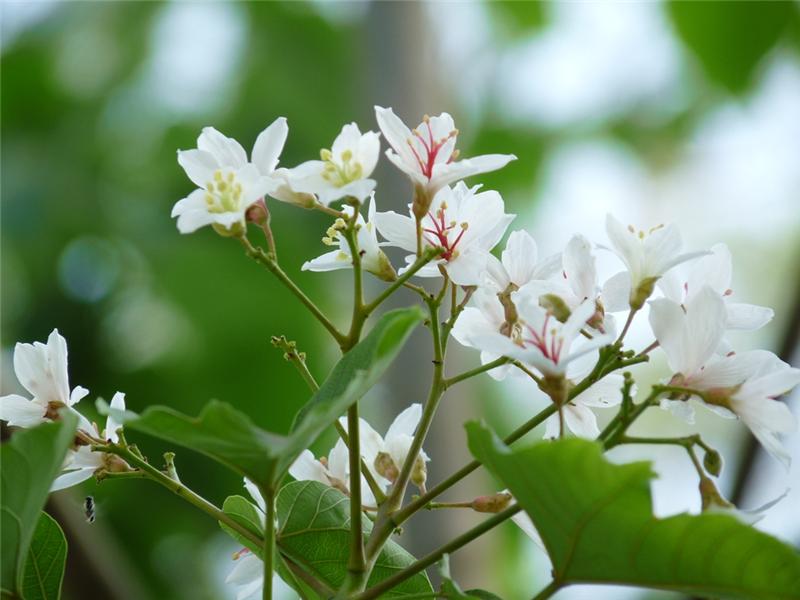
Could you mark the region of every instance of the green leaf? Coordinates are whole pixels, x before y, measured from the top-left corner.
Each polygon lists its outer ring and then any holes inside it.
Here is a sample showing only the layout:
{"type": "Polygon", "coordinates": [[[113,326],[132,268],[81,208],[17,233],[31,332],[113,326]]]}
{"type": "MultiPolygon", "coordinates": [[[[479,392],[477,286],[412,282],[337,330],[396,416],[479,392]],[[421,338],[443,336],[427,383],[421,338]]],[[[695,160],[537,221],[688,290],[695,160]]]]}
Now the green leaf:
{"type": "Polygon", "coordinates": [[[464,592],[456,582],[452,579],[449,566],[449,555],[444,555],[439,564],[439,571],[441,579],[441,595],[445,597],[449,600],[475,600],[476,598],[482,600],[501,600],[499,597],[487,591],[479,589],[475,589],[464,592]]]}
{"type": "Polygon", "coordinates": [[[800,584],[800,555],[789,546],[740,522],[732,516],[723,514],[681,515],[660,519],[653,516],[650,482],[654,475],[648,463],[614,465],[605,460],[599,444],[578,439],[568,439],[511,450],[484,426],[474,422],[467,425],[470,449],[475,456],[506,485],[533,521],[553,562],[555,580],[562,585],[574,583],[614,583],[669,590],[692,594],[765,600],[796,600],[800,584]]]}
{"type": "Polygon", "coordinates": [[[322,431],[329,426],[373,386],[399,352],[414,326],[422,320],[423,314],[419,308],[391,311],[382,316],[370,333],[338,362],[327,379],[298,416],[292,433],[288,437],[268,432],[256,426],[249,417],[226,403],[214,400],[208,403],[197,418],[187,416],[168,407],[154,406],[147,409],[139,416],[129,411],[118,411],[99,404],[103,412],[110,413],[129,429],[139,431],[183,446],[211,457],[251,480],[261,488],[275,488],[300,453],[311,444],[322,431]]]}
{"type": "MultiPolygon", "coordinates": [[[[341,492],[317,481],[290,482],[280,490],[276,502],[279,526],[277,537],[278,550],[294,563],[315,576],[333,590],[337,590],[345,579],[349,549],[349,499],[341,492]]],[[[368,587],[376,584],[415,562],[414,558],[391,539],[379,554],[368,582],[368,587]]],[[[387,593],[384,597],[399,597],[429,593],[433,596],[433,589],[424,571],[408,579],[387,593]]],[[[371,530],[371,521],[362,515],[365,537],[371,530]]]]}
{"type": "Polygon", "coordinates": [[[340,359],[318,391],[300,411],[294,423],[287,452],[281,459],[281,472],[285,471],[303,450],[309,446],[317,437],[370,389],[382,375],[400,351],[414,328],[423,320],[424,314],[419,307],[389,311],[382,316],[367,336],[340,359]]]}
{"type": "Polygon", "coordinates": [[[27,553],[22,584],[22,592],[25,600],[59,600],[65,567],[67,552],[67,542],[61,528],[57,522],[45,512],[41,512],[27,553]]]}
{"type": "Polygon", "coordinates": [[[668,12],[681,40],[698,59],[709,78],[724,86],[731,91],[739,93],[746,90],[758,65],[764,56],[782,37],[797,10],[794,2],[689,2],[673,0],[668,5],[668,12]]]}
{"type": "Polygon", "coordinates": [[[248,416],[223,402],[212,399],[195,419],[167,407],[155,406],[146,409],[138,418],[125,420],[125,428],[136,430],[183,446],[209,456],[261,486],[270,487],[275,478],[278,459],[281,452],[285,450],[287,441],[285,437],[262,430],[253,423],[248,416]]]}
{"type": "Polygon", "coordinates": [[[73,442],[77,425],[77,417],[64,410],[61,420],[14,432],[9,441],[0,446],[0,496],[2,503],[0,510],[1,553],[0,568],[0,583],[3,593],[19,596],[22,590],[23,570],[28,550],[52,483],[61,469],[67,450],[73,442]]]}
{"type": "MultiPolygon", "coordinates": [[[[222,510],[235,521],[260,537],[264,536],[263,525],[264,514],[252,503],[242,496],[236,495],[227,497],[223,504],[222,510]]],[[[220,526],[226,533],[260,557],[263,555],[263,546],[254,543],[248,538],[242,535],[229,527],[220,521],[220,526]]]]}

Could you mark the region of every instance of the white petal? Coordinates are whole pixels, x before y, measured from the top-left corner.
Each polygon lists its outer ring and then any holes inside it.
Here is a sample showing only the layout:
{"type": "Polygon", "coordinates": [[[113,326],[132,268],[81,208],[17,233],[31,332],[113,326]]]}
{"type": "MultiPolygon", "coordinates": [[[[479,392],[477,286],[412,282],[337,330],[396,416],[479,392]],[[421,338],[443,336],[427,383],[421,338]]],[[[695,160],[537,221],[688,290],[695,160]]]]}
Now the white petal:
{"type": "Polygon", "coordinates": [[[402,162],[410,165],[414,164],[416,160],[408,145],[408,140],[412,139],[412,134],[408,127],[396,116],[391,108],[386,108],[375,106],[375,111],[376,119],[385,139],[398,155],[402,162]]]}
{"type": "Polygon", "coordinates": [[[570,430],[579,437],[592,440],[597,438],[600,432],[597,423],[596,417],[590,408],[580,405],[565,405],[563,409],[565,423],[570,430]]]}
{"type": "Polygon", "coordinates": [[[401,215],[393,211],[387,212],[379,212],[374,215],[374,221],[379,232],[390,244],[411,252],[416,251],[416,232],[414,220],[409,217],[401,215]]]}
{"type": "Polygon", "coordinates": [[[394,420],[390,426],[385,437],[387,441],[391,438],[400,435],[413,436],[422,414],[422,408],[420,403],[414,403],[399,414],[394,420]]]}
{"type": "Polygon", "coordinates": [[[605,310],[609,312],[627,311],[630,307],[631,283],[631,277],[629,271],[622,271],[613,276],[606,281],[602,290],[602,300],[605,310]]]}
{"type": "MultiPolygon", "coordinates": [[[[105,434],[107,438],[114,442],[118,442],[118,437],[117,430],[121,428],[122,424],[116,421],[110,413],[106,418],[105,434]]],[[[112,398],[110,405],[111,408],[123,411],[125,410],[125,394],[121,392],[116,392],[112,398]]]]}
{"type": "Polygon", "coordinates": [[[76,485],[92,477],[94,470],[93,468],[83,468],[72,471],[70,471],[59,476],[55,479],[50,488],[50,492],[54,492],[60,490],[76,485]]]}
{"type": "Polygon", "coordinates": [[[289,474],[297,480],[302,481],[308,480],[315,481],[328,485],[329,481],[325,467],[316,459],[310,450],[304,450],[293,463],[289,469],[289,474]]]}
{"type": "Polygon", "coordinates": [[[637,238],[616,219],[609,213],[606,218],[606,232],[614,250],[625,264],[631,274],[631,279],[638,279],[641,273],[643,258],[643,250],[640,243],[637,238]]]}
{"type": "Polygon", "coordinates": [[[7,421],[10,426],[23,427],[32,427],[45,422],[46,407],[16,394],[12,394],[6,396],[0,397],[0,420],[7,421]]]}
{"type": "Polygon", "coordinates": [[[579,300],[595,298],[597,293],[597,274],[594,257],[591,251],[591,244],[583,235],[575,235],[568,243],[563,254],[563,267],[568,283],[579,300]]]}
{"type": "Polygon", "coordinates": [[[200,188],[206,188],[207,184],[213,181],[213,176],[215,171],[222,167],[212,153],[203,150],[191,149],[192,150],[178,151],[178,163],[184,170],[191,181],[200,188]]]}
{"type": "Polygon", "coordinates": [[[339,439],[331,450],[328,455],[328,474],[332,477],[339,480],[346,485],[349,485],[348,481],[349,465],[349,452],[347,447],[343,440],[339,439]]]}
{"type": "Polygon", "coordinates": [[[521,511],[512,516],[512,520],[536,545],[543,549],[544,549],[544,545],[531,519],[524,511],[521,511]]]}
{"type": "Polygon", "coordinates": [[[532,279],[534,270],[538,260],[538,249],[535,241],[525,230],[518,230],[511,233],[502,254],[502,264],[508,274],[510,280],[520,287],[532,279]]]}
{"type": "Polygon", "coordinates": [[[619,405],[622,399],[622,394],[621,390],[624,380],[622,376],[617,374],[612,374],[605,377],[591,386],[583,392],[574,398],[573,403],[577,405],[604,407],[619,405]]]}
{"type": "Polygon", "coordinates": [[[254,145],[252,153],[252,162],[258,169],[262,175],[267,175],[273,172],[278,164],[280,155],[283,149],[288,133],[288,125],[285,117],[279,117],[259,134],[254,145]]]}
{"type": "Polygon", "coordinates": [[[774,316],[774,312],[771,308],[759,306],[751,304],[726,302],[727,319],[726,328],[731,329],[751,331],[759,329],[764,326],[772,320],[774,316]]]}
{"type": "Polygon", "coordinates": [[[204,127],[198,139],[197,145],[198,149],[208,152],[214,156],[221,167],[229,167],[237,170],[247,164],[247,156],[245,151],[237,141],[224,135],[213,127],[204,127]]]}
{"type": "MultiPolygon", "coordinates": [[[[266,511],[265,501],[257,485],[247,478],[243,478],[243,484],[248,493],[264,514],[266,511]]],[[[294,475],[291,475],[299,480],[304,480],[294,475]]],[[[303,452],[309,452],[308,450],[303,452]]],[[[327,483],[326,479],[325,483],[327,483]]]]}
{"type": "Polygon", "coordinates": [[[304,271],[321,272],[352,268],[352,261],[350,255],[341,250],[334,250],[304,263],[300,269],[304,271]]]}
{"type": "Polygon", "coordinates": [[[456,285],[465,286],[475,286],[480,284],[486,269],[488,253],[478,248],[470,247],[459,255],[454,259],[446,263],[445,267],[450,278],[456,285]]]}
{"type": "Polygon", "coordinates": [[[685,329],[686,341],[684,347],[685,356],[683,360],[681,372],[687,375],[696,371],[712,357],[725,331],[726,315],[724,303],[718,294],[711,287],[705,286],[690,299],[686,306],[685,329]]]}
{"type": "Polygon", "coordinates": [[[716,292],[721,295],[728,291],[731,285],[732,275],[732,261],[730,252],[725,244],[716,244],[711,249],[711,253],[700,258],[691,265],[691,270],[687,282],[688,294],[692,294],[697,291],[704,285],[708,285],[716,292]]]}

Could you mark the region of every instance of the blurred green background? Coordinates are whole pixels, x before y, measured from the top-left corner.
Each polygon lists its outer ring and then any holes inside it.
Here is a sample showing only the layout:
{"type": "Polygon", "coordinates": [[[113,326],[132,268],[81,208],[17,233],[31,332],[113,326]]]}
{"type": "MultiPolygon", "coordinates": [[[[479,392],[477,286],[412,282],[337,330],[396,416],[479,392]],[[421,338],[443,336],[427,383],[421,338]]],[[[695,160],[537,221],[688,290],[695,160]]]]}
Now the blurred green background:
{"type": "MultiPolygon", "coordinates": [[[[193,414],[211,397],[233,402],[266,428],[284,432],[308,395],[302,382],[268,342],[272,334],[285,334],[308,353],[311,370],[321,378],[336,359],[336,350],[276,282],[210,229],[180,237],[168,212],[192,187],[175,161],[175,149],[193,147],[201,126],[211,124],[250,148],[257,134],[278,115],[287,116],[291,133],[280,164],[289,167],[316,156],[349,120],[374,130],[373,104],[391,106],[412,125],[425,113],[451,112],[457,120],[462,157],[485,152],[514,153],[520,158],[503,170],[472,181],[501,191],[519,226],[530,228],[546,254],[558,250],[576,230],[602,243],[605,212],[646,227],[665,220],[679,223],[693,249],[725,240],[734,252],[736,290],[744,300],[776,306],[777,319],[759,334],[734,340],[795,355],[800,219],[800,4],[794,2],[744,3],[359,3],[320,2],[3,2],[2,13],[2,394],[18,391],[10,360],[14,342],[41,340],[56,326],[69,342],[71,382],[93,392],[80,408],[91,412],[92,398],[124,391],[133,411],[159,402],[193,414]]],[[[235,546],[206,518],[148,482],[113,482],[58,493],[50,504],[71,538],[66,593],[68,598],[233,598],[223,584],[235,546]],[[90,526],[82,521],[80,503],[85,492],[98,500],[98,522],[90,526]]],[[[492,385],[487,380],[447,402],[429,444],[431,481],[440,478],[466,459],[461,423],[472,415],[484,416],[500,429],[508,428],[540,400],[529,387],[492,385]]],[[[453,559],[454,573],[466,586],[483,586],[511,599],[527,597],[547,579],[547,561],[510,525],[453,559]]],[[[319,240],[329,224],[324,216],[272,202],[273,222],[282,265],[322,306],[343,321],[349,309],[340,291],[349,275],[299,273],[300,264],[325,250],[319,240]]],[[[728,456],[725,485],[752,505],[800,484],[798,467],[788,475],[750,450],[742,428],[709,417],[710,437],[728,456]]],[[[429,360],[424,335],[418,335],[393,374],[373,395],[367,410],[380,431],[403,406],[419,399],[429,360]]],[[[636,450],[657,462],[656,507],[663,513],[696,508],[694,482],[677,454],[636,450]]],[[[177,464],[184,480],[218,504],[242,483],[217,465],[188,452],[179,452],[177,464]]],[[[403,535],[404,546],[421,553],[476,519],[475,514],[425,515],[403,535]]],[[[409,185],[382,160],[377,174],[379,207],[398,209],[409,200],[409,185]]],[[[800,542],[796,492],[760,525],[792,543],[800,542]]],[[[638,591],[579,588],[559,592],[560,598],[644,598],[638,591]]],[[[492,489],[481,475],[459,491],[464,497],[492,489]]],[[[477,357],[454,346],[453,365],[473,365],[477,357]]],[[[646,427],[685,428],[669,416],[655,416],[646,427]]],[[[152,439],[136,440],[152,458],[167,449],[152,439]]],[[[786,440],[796,458],[800,456],[798,435],[786,440]]],[[[643,322],[634,340],[649,343],[643,322]]],[[[324,454],[333,437],[318,444],[324,454]]]]}

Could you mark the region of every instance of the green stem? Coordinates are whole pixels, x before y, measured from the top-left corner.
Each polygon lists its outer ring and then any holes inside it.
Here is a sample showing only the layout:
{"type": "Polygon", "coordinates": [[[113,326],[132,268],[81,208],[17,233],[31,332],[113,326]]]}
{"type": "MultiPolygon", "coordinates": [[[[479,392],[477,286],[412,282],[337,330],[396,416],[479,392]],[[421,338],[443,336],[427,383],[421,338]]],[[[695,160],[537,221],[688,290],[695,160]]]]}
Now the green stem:
{"type": "Polygon", "coordinates": [[[389,578],[385,579],[375,586],[356,596],[354,600],[371,600],[378,597],[437,562],[446,554],[450,554],[471,542],[493,528],[509,519],[522,509],[519,505],[514,505],[484,521],[446,544],[435,550],[389,578]]]}
{"type": "Polygon", "coordinates": [[[622,330],[618,338],[614,344],[620,347],[626,335],[639,309],[632,309],[629,314],[622,330]]]}
{"type": "Polygon", "coordinates": [[[422,268],[442,253],[443,248],[428,248],[423,253],[408,269],[393,282],[371,302],[363,307],[363,311],[369,316],[372,312],[401,287],[422,268]]]}
{"type": "Polygon", "coordinates": [[[551,597],[561,588],[561,584],[555,581],[553,581],[538,593],[532,600],[545,600],[551,597]]]}
{"type": "Polygon", "coordinates": [[[274,259],[267,254],[260,248],[255,247],[244,237],[239,238],[245,249],[248,256],[265,267],[283,283],[302,303],[339,344],[343,343],[346,339],[346,336],[340,332],[315,304],[312,300],[308,298],[305,294],[277,264],[274,259]]]}
{"type": "Polygon", "coordinates": [[[271,489],[262,488],[262,494],[266,505],[265,532],[263,550],[263,571],[264,575],[263,590],[263,600],[272,600],[273,594],[273,574],[275,567],[275,492],[271,489]]]}
{"type": "MultiPolygon", "coordinates": [[[[431,501],[456,484],[480,467],[480,462],[472,461],[432,488],[414,500],[394,515],[392,521],[395,526],[399,526],[416,512],[428,505],[431,501]]],[[[515,430],[504,439],[504,443],[509,444],[514,443],[543,422],[558,410],[553,404],[549,406],[515,430]]]]}
{"type": "Polygon", "coordinates": [[[445,379],[443,383],[445,390],[454,385],[460,382],[508,363],[509,359],[505,357],[502,357],[495,360],[450,378],[445,379]]]}
{"type": "Polygon", "coordinates": [[[365,560],[363,532],[361,514],[362,509],[361,494],[361,461],[358,404],[354,403],[348,410],[347,417],[348,423],[349,443],[348,447],[349,453],[350,487],[350,549],[348,565],[348,571],[356,579],[360,579],[365,570],[365,560]]]}
{"type": "Polygon", "coordinates": [[[147,477],[171,491],[181,498],[207,514],[217,521],[224,524],[256,545],[261,545],[263,540],[247,528],[241,525],[213,504],[190,489],[183,484],[170,477],[125,447],[111,444],[93,445],[92,450],[116,455],[120,457],[130,465],[145,473],[147,477]]]}

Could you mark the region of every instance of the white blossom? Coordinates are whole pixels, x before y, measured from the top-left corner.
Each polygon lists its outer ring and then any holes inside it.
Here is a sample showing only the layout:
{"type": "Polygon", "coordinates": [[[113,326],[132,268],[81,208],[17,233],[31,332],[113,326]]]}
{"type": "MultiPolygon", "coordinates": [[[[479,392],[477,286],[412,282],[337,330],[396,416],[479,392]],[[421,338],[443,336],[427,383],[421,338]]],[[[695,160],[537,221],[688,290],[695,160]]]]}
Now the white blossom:
{"type": "Polygon", "coordinates": [[[557,254],[539,259],[538,248],[534,239],[524,229],[511,232],[499,260],[491,254],[488,259],[486,274],[486,283],[497,292],[506,291],[511,285],[516,290],[533,280],[547,280],[557,274],[561,266],[561,255],[557,254]]]}
{"type": "Polygon", "coordinates": [[[294,179],[289,186],[296,192],[316,195],[320,203],[326,206],[336,200],[352,196],[361,202],[368,197],[375,187],[376,182],[369,178],[374,170],[378,160],[380,147],[379,134],[371,131],[362,134],[355,122],[343,127],[330,149],[322,149],[321,160],[304,162],[293,171],[294,179]]]}
{"type": "MultiPolygon", "coordinates": [[[[30,399],[17,394],[12,394],[0,397],[0,420],[7,421],[10,426],[31,427],[56,417],[58,410],[65,407],[71,407],[88,394],[88,390],[80,386],[70,390],[68,375],[67,346],[66,341],[55,328],[49,336],[46,344],[38,342],[16,344],[13,361],[15,373],[19,382],[31,395],[30,399]]],[[[88,421],[77,413],[83,427],[89,427],[88,421]]]]}
{"type": "MultiPolygon", "coordinates": [[[[452,187],[442,187],[433,199],[427,215],[421,220],[423,247],[440,248],[444,251],[440,259],[426,265],[415,274],[421,277],[440,277],[439,265],[443,266],[454,283],[465,286],[482,284],[490,250],[499,242],[515,215],[505,214],[503,198],[495,191],[478,192],[479,186],[468,188],[462,181],[452,187]]],[[[410,204],[408,217],[392,211],[375,214],[375,220],[378,230],[387,241],[387,245],[398,247],[410,252],[416,252],[416,224],[410,204]]],[[[406,256],[406,261],[410,266],[416,258],[415,254],[406,256]]]]}
{"type": "Polygon", "coordinates": [[[734,301],[734,293],[731,286],[732,278],[732,260],[730,251],[725,244],[716,244],[711,249],[711,253],[692,262],[672,270],[659,280],[658,285],[664,296],[676,302],[683,304],[691,300],[705,284],[722,297],[725,302],[726,320],[725,328],[731,330],[757,330],[772,320],[775,312],[770,308],[734,301]]]}
{"type": "Polygon", "coordinates": [[[199,188],[175,204],[172,211],[172,217],[178,217],[177,225],[180,233],[190,233],[206,225],[213,225],[217,231],[230,235],[242,231],[246,224],[245,217],[247,209],[268,193],[278,188],[282,180],[274,174],[288,131],[285,118],[280,117],[259,135],[254,146],[251,162],[240,144],[211,127],[204,128],[197,142],[197,148],[178,152],[178,161],[190,179],[199,188]]]}
{"type": "MultiPolygon", "coordinates": [[[[727,325],[727,312],[722,297],[709,286],[705,285],[683,305],[666,298],[651,301],[650,321],[654,332],[674,374],[671,381],[673,385],[704,392],[703,400],[707,406],[722,416],[737,417],[747,426],[766,449],[781,462],[788,466],[789,456],[775,434],[794,432],[797,428],[797,421],[786,404],[774,399],[800,383],[800,369],[791,367],[772,353],[764,350],[756,350],[719,357],[715,353],[727,325]]],[[[680,412],[691,421],[694,413],[688,403],[678,400],[667,400],[662,404],[680,412]]]]}
{"type": "MultiPolygon", "coordinates": [[[[61,473],[54,481],[50,488],[51,492],[67,488],[78,484],[92,477],[96,471],[110,467],[117,457],[106,453],[92,451],[89,445],[80,445],[75,450],[69,449],[61,473]]],[[[106,420],[105,428],[100,432],[95,424],[87,433],[98,439],[105,440],[115,443],[119,440],[118,431],[122,426],[109,414],[106,420]]],[[[120,411],[125,411],[125,393],[117,392],[113,397],[110,404],[111,408],[120,411]]],[[[82,425],[81,429],[87,430],[82,425]]]]}
{"type": "MultiPolygon", "coordinates": [[[[600,432],[595,414],[591,408],[606,408],[619,405],[622,399],[621,390],[625,379],[619,374],[609,374],[563,405],[561,414],[564,420],[564,425],[578,437],[593,440],[599,436],[600,432]]],[[[546,420],[544,438],[549,439],[559,438],[561,416],[557,413],[552,415],[546,420]]],[[[572,369],[568,369],[568,378],[575,381],[583,378],[572,373],[572,369]]],[[[588,371],[581,374],[588,375],[588,371]]]]}
{"type": "MultiPolygon", "coordinates": [[[[386,281],[392,281],[396,279],[396,273],[388,258],[379,246],[375,224],[375,202],[373,193],[368,206],[368,217],[366,222],[361,214],[357,215],[356,228],[357,245],[361,253],[361,265],[367,271],[386,281]]],[[[302,270],[321,272],[352,268],[352,257],[350,247],[343,233],[347,225],[343,219],[338,219],[323,238],[323,243],[330,246],[338,246],[338,249],[324,254],[303,264],[302,270]]],[[[348,217],[352,218],[354,208],[346,205],[343,210],[348,217]]]]}
{"type": "Polygon", "coordinates": [[[658,279],[674,266],[707,253],[707,252],[681,253],[682,243],[680,233],[675,225],[660,225],[649,230],[650,232],[638,231],[632,226],[625,227],[609,213],[606,220],[606,230],[613,250],[625,265],[627,270],[619,273],[607,281],[603,290],[607,308],[612,311],[624,310],[629,306],[634,309],[639,309],[651,294],[658,279]]]}
{"type": "Polygon", "coordinates": [[[234,555],[235,565],[224,581],[236,587],[236,600],[250,600],[262,597],[264,578],[264,566],[262,560],[248,549],[245,548],[234,555]]]}
{"type": "Polygon", "coordinates": [[[394,113],[392,109],[375,106],[376,118],[385,139],[392,148],[385,152],[389,160],[408,176],[416,187],[420,189],[427,198],[432,198],[443,187],[476,174],[497,170],[516,158],[514,155],[491,154],[458,161],[458,152],[455,148],[458,131],[451,116],[446,112],[434,117],[425,117],[417,128],[410,130],[394,113]]]}

